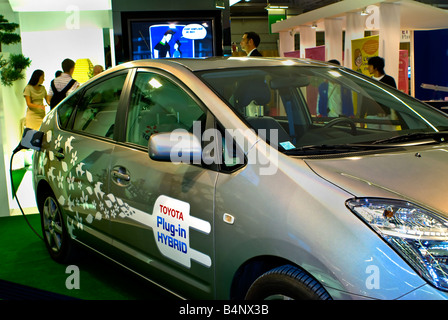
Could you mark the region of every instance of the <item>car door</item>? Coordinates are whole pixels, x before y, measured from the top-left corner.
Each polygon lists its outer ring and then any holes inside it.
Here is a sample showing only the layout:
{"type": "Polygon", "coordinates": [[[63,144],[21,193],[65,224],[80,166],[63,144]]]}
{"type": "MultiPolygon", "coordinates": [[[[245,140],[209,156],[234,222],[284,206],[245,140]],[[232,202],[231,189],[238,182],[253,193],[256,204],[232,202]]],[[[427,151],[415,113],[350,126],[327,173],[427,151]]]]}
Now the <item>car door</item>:
{"type": "Polygon", "coordinates": [[[113,152],[110,165],[111,169],[110,199],[113,203],[114,208],[111,215],[111,235],[114,245],[136,264],[134,265],[156,282],[183,296],[202,298],[211,298],[213,293],[214,266],[213,259],[213,211],[214,189],[217,173],[198,164],[160,162],[150,159],[148,155],[148,140],[153,133],[172,132],[177,129],[189,131],[204,129],[207,115],[206,110],[190,91],[176,79],[158,71],[141,69],[136,73],[129,99],[126,134],[123,143],[116,146],[113,152]]]}
{"type": "Polygon", "coordinates": [[[78,240],[89,244],[93,241],[103,240],[109,229],[108,209],[104,201],[104,190],[107,190],[109,182],[109,171],[108,164],[115,144],[114,139],[115,120],[121,101],[121,94],[125,85],[128,72],[124,71],[109,76],[88,86],[84,90],[80,89],[76,94],[58,107],[58,113],[60,125],[64,130],[56,131],[52,133],[54,148],[50,157],[56,165],[54,170],[50,169],[54,177],[55,185],[61,195],[58,200],[70,217],[68,221],[68,229],[72,236],[78,240]]]}

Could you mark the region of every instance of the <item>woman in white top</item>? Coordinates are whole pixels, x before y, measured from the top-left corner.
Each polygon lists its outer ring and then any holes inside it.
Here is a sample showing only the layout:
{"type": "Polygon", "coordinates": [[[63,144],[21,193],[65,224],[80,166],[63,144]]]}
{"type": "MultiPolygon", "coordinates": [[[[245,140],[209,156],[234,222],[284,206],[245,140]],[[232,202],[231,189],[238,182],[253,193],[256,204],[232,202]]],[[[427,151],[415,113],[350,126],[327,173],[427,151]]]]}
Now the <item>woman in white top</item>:
{"type": "Polygon", "coordinates": [[[25,126],[31,129],[38,130],[42,123],[43,119],[45,115],[45,110],[44,99],[48,104],[47,97],[47,92],[45,88],[42,84],[44,81],[44,72],[41,70],[35,70],[32,75],[27,85],[24,90],[24,96],[26,100],[27,107],[26,118],[25,126]]]}

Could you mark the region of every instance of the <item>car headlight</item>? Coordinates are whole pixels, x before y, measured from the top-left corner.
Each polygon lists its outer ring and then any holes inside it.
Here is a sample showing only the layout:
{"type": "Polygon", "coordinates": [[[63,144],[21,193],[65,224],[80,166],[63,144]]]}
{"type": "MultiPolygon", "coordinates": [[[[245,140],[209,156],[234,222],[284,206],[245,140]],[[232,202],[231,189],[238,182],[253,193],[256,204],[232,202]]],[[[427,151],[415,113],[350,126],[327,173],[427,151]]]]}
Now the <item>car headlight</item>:
{"type": "Polygon", "coordinates": [[[384,239],[425,279],[438,288],[444,290],[448,290],[448,220],[435,213],[411,203],[403,201],[386,199],[361,198],[359,199],[351,199],[346,202],[348,208],[363,220],[384,239]]]}

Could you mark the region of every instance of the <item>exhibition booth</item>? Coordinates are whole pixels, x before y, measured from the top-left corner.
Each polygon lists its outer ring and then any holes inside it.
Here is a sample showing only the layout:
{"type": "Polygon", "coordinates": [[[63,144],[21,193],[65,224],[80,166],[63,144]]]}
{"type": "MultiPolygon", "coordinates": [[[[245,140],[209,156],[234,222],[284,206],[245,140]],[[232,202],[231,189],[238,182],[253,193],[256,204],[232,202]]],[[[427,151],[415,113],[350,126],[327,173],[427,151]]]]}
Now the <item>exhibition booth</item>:
{"type": "MultiPolygon", "coordinates": [[[[31,232],[20,215],[25,212],[29,227],[40,228],[41,218],[36,207],[30,166],[34,152],[23,150],[11,157],[22,136],[24,125],[23,119],[27,108],[22,91],[35,69],[45,70],[44,86],[48,89],[64,59],[69,58],[76,61],[75,77],[81,84],[90,80],[93,66],[100,65],[107,69],[132,60],[167,57],[167,49],[159,45],[161,39],[168,37],[172,44],[173,57],[201,58],[233,54],[229,1],[197,0],[193,1],[137,0],[52,0],[41,2],[34,0],[0,0],[0,12],[8,21],[19,24],[20,45],[3,46],[1,54],[7,57],[18,52],[31,59],[31,64],[21,80],[15,81],[11,87],[0,85],[0,201],[3,205],[0,210],[0,233],[5,237],[0,249],[4,257],[0,278],[0,289],[5,288],[20,297],[34,298],[63,299],[133,299],[168,300],[173,298],[150,283],[143,284],[132,273],[122,276],[120,266],[109,266],[100,255],[93,255],[76,266],[67,266],[54,263],[46,254],[43,258],[44,244],[31,232]],[[69,267],[83,268],[83,291],[72,290],[69,297],[64,295],[78,285],[72,276],[77,271],[69,267]],[[20,287],[24,282],[38,291],[20,287]],[[34,274],[28,271],[32,267],[36,269],[34,274]]],[[[284,8],[266,8],[268,32],[277,37],[278,50],[273,56],[310,59],[324,61],[336,59],[344,66],[369,76],[366,64],[371,56],[385,57],[386,72],[397,80],[398,89],[448,112],[448,73],[442,70],[448,70],[448,11],[418,1],[404,0],[344,0],[295,16],[288,16],[284,8]],[[317,33],[324,33],[324,44],[317,44],[317,33]]],[[[282,81],[288,77],[282,75],[276,84],[282,89],[282,81]]],[[[312,188],[317,184],[307,177],[306,181],[312,188]]],[[[233,200],[235,194],[232,189],[228,196],[233,200]]],[[[200,219],[191,216],[192,225],[200,219]]],[[[288,234],[295,243],[299,239],[288,234]]],[[[125,246],[116,240],[116,246],[125,246]]],[[[104,203],[113,205],[107,198],[104,203]]],[[[76,226],[82,230],[82,222],[76,226]]],[[[231,253],[230,247],[222,247],[231,253]]]]}
{"type": "MultiPolygon", "coordinates": [[[[378,55],[385,58],[386,63],[385,72],[396,79],[399,89],[422,100],[433,100],[431,90],[433,89],[443,93],[443,87],[448,84],[446,74],[440,74],[439,67],[446,66],[447,32],[448,11],[428,4],[410,0],[395,1],[381,0],[345,0],[296,16],[272,24],[272,30],[279,33],[279,55],[307,58],[326,61],[333,59],[340,61],[345,66],[369,75],[366,66],[369,57],[378,55]],[[325,45],[316,47],[316,32],[325,32],[325,45]],[[296,34],[300,34],[300,51],[294,51],[296,34]],[[434,64],[439,61],[442,65],[434,69],[434,64]]],[[[443,100],[448,95],[446,92],[435,98],[443,100]]]]}
{"type": "MultiPolygon", "coordinates": [[[[32,1],[22,1],[12,0],[0,2],[0,11],[7,21],[20,25],[16,31],[20,34],[21,40],[20,44],[12,46],[3,46],[2,55],[21,54],[30,59],[31,63],[24,73],[24,78],[14,82],[12,86],[1,86],[0,99],[0,139],[2,146],[2,161],[0,165],[0,184],[5,187],[0,194],[1,201],[6,207],[10,206],[10,212],[4,209],[0,211],[0,216],[21,214],[15,199],[12,196],[9,172],[11,153],[18,144],[22,135],[23,121],[27,107],[23,95],[23,91],[33,71],[37,69],[45,70],[45,81],[43,85],[48,89],[56,71],[61,70],[61,62],[68,57],[74,60],[87,58],[94,64],[106,65],[105,56],[105,50],[113,40],[111,4],[108,0],[92,1],[78,1],[74,4],[68,1],[54,1],[43,3],[32,1]]],[[[24,170],[17,178],[22,181],[17,195],[26,214],[36,212],[35,203],[28,171],[24,170]]],[[[12,165],[13,169],[20,170],[31,161],[31,152],[21,151],[15,155],[12,165]]]]}
{"type": "Polygon", "coordinates": [[[24,78],[14,82],[12,86],[0,85],[0,186],[0,217],[1,251],[0,299],[116,299],[164,299],[171,296],[149,284],[143,283],[131,274],[122,274],[116,280],[120,267],[95,262],[99,257],[89,257],[90,263],[77,265],[83,269],[83,290],[70,290],[64,285],[71,270],[54,262],[45,255],[45,244],[35,235],[40,233],[40,218],[35,202],[30,164],[33,156],[32,151],[23,150],[11,157],[22,136],[25,113],[27,108],[23,91],[34,70],[40,69],[45,71],[44,86],[48,89],[64,59],[69,58],[77,62],[74,76],[82,84],[89,79],[92,66],[100,65],[107,69],[133,59],[148,58],[147,45],[140,33],[153,31],[152,36],[158,37],[162,31],[156,26],[162,24],[170,29],[168,22],[174,17],[183,21],[176,26],[176,38],[181,44],[182,52],[191,56],[210,55],[222,55],[226,42],[230,52],[229,4],[224,7],[217,6],[221,1],[198,0],[191,2],[155,0],[148,1],[128,0],[78,0],[74,1],[62,0],[37,1],[33,0],[0,0],[0,13],[7,21],[18,25],[16,32],[21,36],[21,43],[12,45],[2,45],[0,54],[4,59],[14,54],[22,54],[30,59],[31,63],[24,73],[24,78]],[[26,215],[26,221],[21,215],[23,211],[26,215]],[[13,198],[13,190],[18,192],[13,198]]]}
{"type": "MultiPolygon", "coordinates": [[[[0,102],[0,140],[2,144],[0,151],[0,183],[6,187],[0,194],[0,200],[9,210],[0,211],[0,216],[20,214],[10,187],[9,168],[11,153],[20,140],[26,106],[22,92],[32,72],[37,69],[46,70],[44,86],[48,88],[55,72],[61,69],[61,61],[68,57],[78,62],[78,71],[84,63],[84,70],[90,70],[93,65],[102,65],[106,69],[130,60],[155,57],[154,44],[163,36],[164,29],[171,28],[169,21],[173,18],[179,23],[174,29],[173,43],[180,45],[184,55],[193,57],[232,54],[231,41],[241,37],[237,35],[232,39],[229,1],[211,1],[177,2],[174,11],[171,3],[162,0],[142,2],[137,0],[65,1],[50,1],[37,5],[35,0],[2,0],[0,4],[1,11],[7,20],[18,24],[21,41],[19,45],[3,46],[3,55],[22,53],[32,60],[23,80],[16,81],[12,87],[2,87],[0,102]]],[[[278,55],[323,60],[338,59],[344,66],[366,73],[365,65],[369,56],[376,55],[383,56],[386,61],[386,72],[395,78],[401,90],[425,101],[436,100],[433,104],[440,108],[445,108],[447,73],[438,71],[448,66],[445,53],[448,49],[448,11],[421,2],[408,0],[395,1],[383,0],[344,0],[294,16],[288,16],[286,9],[267,7],[266,32],[278,38],[278,55]],[[316,35],[319,31],[325,34],[325,44],[316,46],[316,35]]],[[[21,185],[19,196],[23,202],[26,212],[36,212],[31,183],[21,185]]],[[[14,159],[13,167],[18,170],[30,162],[31,154],[21,151],[14,159]]],[[[82,80],[82,76],[77,74],[76,79],[82,80]]]]}
{"type": "MultiPolygon", "coordinates": [[[[27,107],[23,95],[23,90],[34,70],[40,69],[45,72],[44,86],[48,89],[57,71],[61,70],[61,62],[67,57],[76,62],[74,77],[80,83],[86,82],[91,76],[93,66],[100,65],[107,69],[130,60],[154,57],[155,51],[148,48],[159,41],[165,31],[172,28],[170,21],[175,20],[177,25],[173,27],[173,42],[178,44],[184,57],[218,56],[223,55],[224,47],[230,48],[229,4],[220,6],[221,1],[198,0],[191,3],[177,2],[174,11],[172,3],[161,0],[143,2],[136,0],[105,0],[93,1],[85,0],[69,1],[63,0],[40,2],[33,0],[1,0],[0,5],[0,12],[8,22],[18,24],[17,32],[21,38],[21,43],[13,45],[3,45],[1,54],[5,58],[13,54],[22,54],[31,60],[30,66],[25,70],[23,79],[15,81],[12,86],[0,86],[0,95],[0,184],[5,187],[0,191],[0,201],[4,206],[0,213],[0,217],[21,214],[19,206],[12,195],[10,173],[9,167],[12,151],[18,144],[22,135],[24,119],[27,107]]],[[[18,184],[18,197],[25,213],[37,213],[29,170],[21,170],[30,164],[32,155],[31,151],[21,151],[14,156],[12,167],[18,176],[17,181],[24,181],[18,184]]]]}

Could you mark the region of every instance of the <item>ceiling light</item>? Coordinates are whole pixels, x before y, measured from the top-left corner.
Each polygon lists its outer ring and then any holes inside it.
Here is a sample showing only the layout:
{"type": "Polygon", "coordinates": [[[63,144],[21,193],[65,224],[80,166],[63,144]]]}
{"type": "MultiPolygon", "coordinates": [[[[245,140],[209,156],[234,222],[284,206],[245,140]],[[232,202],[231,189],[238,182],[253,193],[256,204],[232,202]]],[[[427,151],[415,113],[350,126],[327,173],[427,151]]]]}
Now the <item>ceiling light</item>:
{"type": "Polygon", "coordinates": [[[218,9],[225,9],[225,4],[223,0],[215,0],[215,7],[218,9]]]}
{"type": "Polygon", "coordinates": [[[267,2],[267,6],[264,8],[267,10],[276,10],[280,9],[285,10],[289,8],[287,5],[271,5],[268,0],[267,2]]]}
{"type": "Polygon", "coordinates": [[[285,10],[289,8],[288,6],[276,5],[269,5],[264,8],[267,10],[272,10],[281,9],[285,10]]]}

